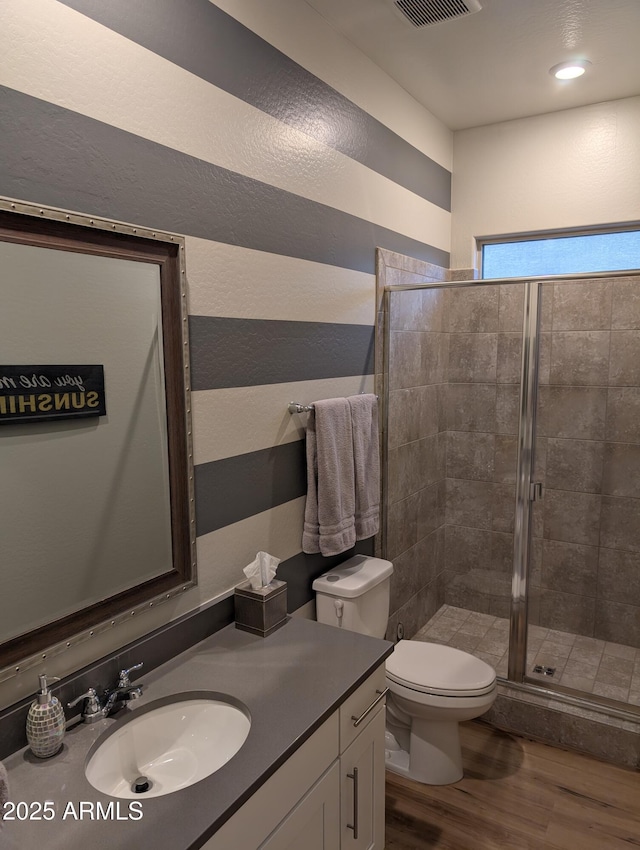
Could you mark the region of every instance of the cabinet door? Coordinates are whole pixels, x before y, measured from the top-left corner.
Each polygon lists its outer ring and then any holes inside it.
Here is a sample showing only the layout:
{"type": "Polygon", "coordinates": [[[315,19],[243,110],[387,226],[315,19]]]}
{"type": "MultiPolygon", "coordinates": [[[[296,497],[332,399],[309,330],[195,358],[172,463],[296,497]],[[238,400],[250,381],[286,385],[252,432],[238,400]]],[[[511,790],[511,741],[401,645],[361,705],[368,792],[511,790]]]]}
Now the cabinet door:
{"type": "Polygon", "coordinates": [[[384,752],[385,710],[383,706],[340,757],[341,769],[341,850],[383,850],[385,842],[385,763],[384,752]]]}
{"type": "Polygon", "coordinates": [[[340,850],[339,809],[340,779],[339,764],[336,760],[334,764],[282,822],[271,836],[260,846],[259,850],[326,850],[340,850]]]}
{"type": "MultiPolygon", "coordinates": [[[[203,846],[202,850],[258,850],[268,838],[276,832],[289,815],[303,800],[307,792],[313,791],[316,784],[320,782],[333,765],[337,767],[339,724],[338,712],[335,712],[241,807],[220,828],[203,846]]],[[[339,811],[339,776],[335,793],[335,821],[338,825],[339,811]]]]}

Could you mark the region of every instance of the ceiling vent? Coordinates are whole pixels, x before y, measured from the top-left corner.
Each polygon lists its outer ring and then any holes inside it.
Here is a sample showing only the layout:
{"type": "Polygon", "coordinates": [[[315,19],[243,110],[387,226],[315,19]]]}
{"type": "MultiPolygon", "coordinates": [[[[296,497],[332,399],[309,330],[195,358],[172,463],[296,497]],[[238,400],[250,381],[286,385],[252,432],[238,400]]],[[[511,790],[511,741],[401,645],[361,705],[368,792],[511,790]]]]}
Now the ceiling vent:
{"type": "Polygon", "coordinates": [[[396,12],[405,22],[409,22],[413,27],[420,28],[476,13],[482,9],[479,0],[390,0],[392,6],[396,12]]]}

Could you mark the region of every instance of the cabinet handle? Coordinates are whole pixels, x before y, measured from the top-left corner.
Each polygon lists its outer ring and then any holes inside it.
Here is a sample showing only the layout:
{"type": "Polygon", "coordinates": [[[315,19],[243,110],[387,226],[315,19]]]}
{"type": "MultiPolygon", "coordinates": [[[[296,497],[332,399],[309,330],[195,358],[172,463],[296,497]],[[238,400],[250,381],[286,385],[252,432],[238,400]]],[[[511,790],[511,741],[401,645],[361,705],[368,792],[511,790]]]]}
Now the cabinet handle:
{"type": "Polygon", "coordinates": [[[353,780],[354,784],[353,799],[353,824],[347,824],[347,828],[352,829],[353,831],[353,836],[354,840],[358,838],[359,817],[358,814],[358,767],[353,767],[353,773],[348,773],[347,777],[353,780]]]}
{"type": "Polygon", "coordinates": [[[375,708],[386,696],[390,688],[386,687],[383,692],[377,689],[375,693],[379,695],[363,713],[358,718],[353,714],[351,718],[354,727],[358,727],[362,722],[375,708]]]}

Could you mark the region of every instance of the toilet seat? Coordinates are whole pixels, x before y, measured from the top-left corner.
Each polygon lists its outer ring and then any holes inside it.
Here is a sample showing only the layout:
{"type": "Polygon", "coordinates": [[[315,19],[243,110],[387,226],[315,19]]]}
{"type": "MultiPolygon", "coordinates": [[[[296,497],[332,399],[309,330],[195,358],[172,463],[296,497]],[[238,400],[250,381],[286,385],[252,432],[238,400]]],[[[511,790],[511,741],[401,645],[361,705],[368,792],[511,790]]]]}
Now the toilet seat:
{"type": "Polygon", "coordinates": [[[486,695],[495,689],[496,682],[496,674],[494,669],[483,661],[467,653],[452,647],[415,641],[401,640],[396,644],[393,654],[386,660],[386,674],[389,681],[414,692],[444,697],[470,697],[486,695]]]}

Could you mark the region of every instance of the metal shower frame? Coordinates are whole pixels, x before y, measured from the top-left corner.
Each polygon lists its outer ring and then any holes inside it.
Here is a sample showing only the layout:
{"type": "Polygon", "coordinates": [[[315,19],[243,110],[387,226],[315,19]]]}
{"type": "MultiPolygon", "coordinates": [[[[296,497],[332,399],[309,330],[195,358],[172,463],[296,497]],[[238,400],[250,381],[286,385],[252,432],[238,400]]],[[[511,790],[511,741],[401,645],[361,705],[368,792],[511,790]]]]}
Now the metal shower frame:
{"type": "Polygon", "coordinates": [[[382,441],[383,497],[382,553],[386,558],[386,534],[388,518],[388,445],[390,326],[389,319],[392,294],[396,292],[494,286],[519,284],[524,287],[524,298],[518,440],[512,585],[510,612],[508,677],[497,677],[501,683],[513,688],[625,719],[638,720],[640,708],[601,696],[587,698],[579,691],[557,684],[551,689],[526,679],[526,665],[528,623],[527,600],[529,555],[531,546],[531,505],[540,495],[539,483],[533,480],[538,372],[538,359],[542,286],[549,283],[586,281],[640,275],[640,269],[618,271],[542,276],[483,279],[417,284],[387,284],[383,290],[383,314],[385,318],[383,337],[383,427],[384,437],[382,441]]]}

